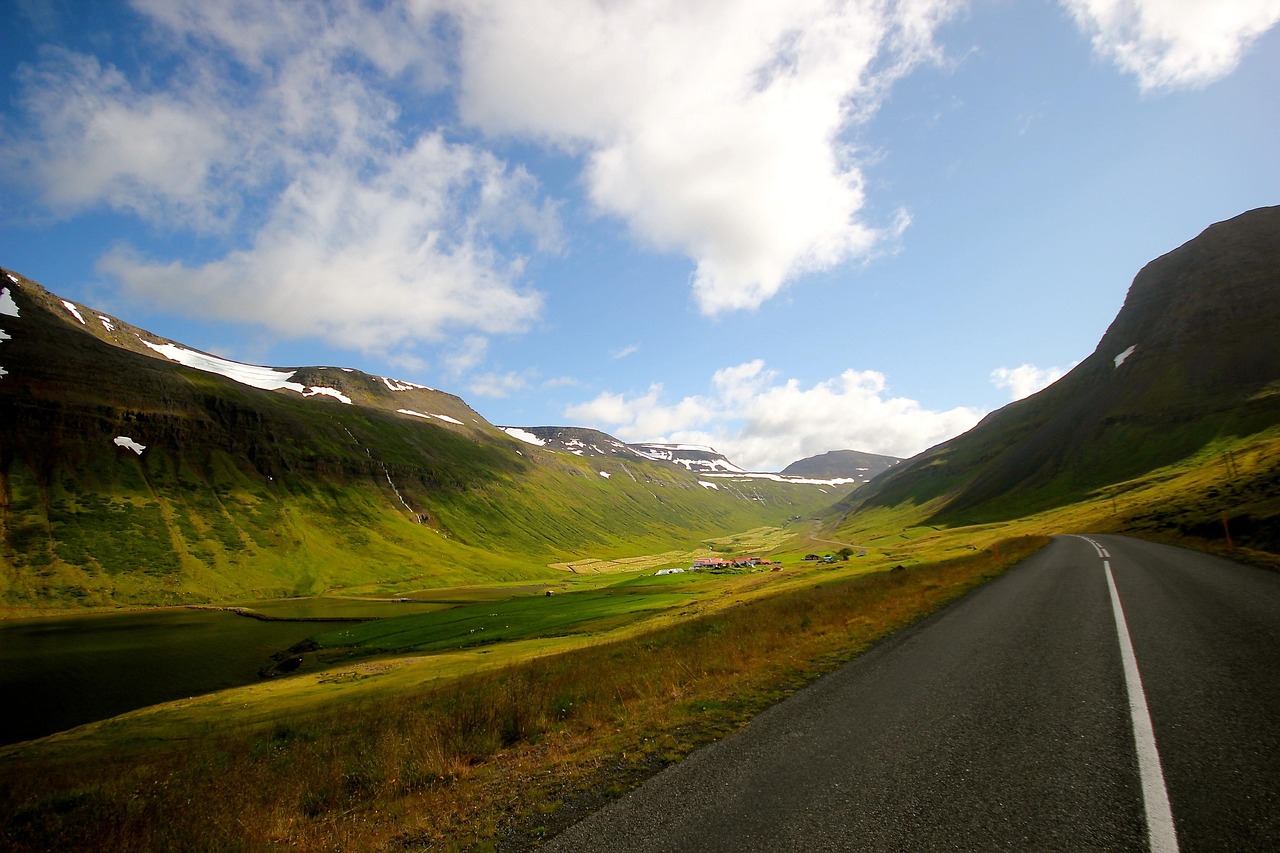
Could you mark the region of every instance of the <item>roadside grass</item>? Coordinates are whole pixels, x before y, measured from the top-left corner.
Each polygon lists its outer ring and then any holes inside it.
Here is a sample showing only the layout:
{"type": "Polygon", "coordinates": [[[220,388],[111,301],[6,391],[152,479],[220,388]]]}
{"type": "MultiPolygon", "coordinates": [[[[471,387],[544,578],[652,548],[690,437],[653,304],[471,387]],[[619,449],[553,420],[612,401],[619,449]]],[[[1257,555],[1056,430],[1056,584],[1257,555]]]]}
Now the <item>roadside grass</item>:
{"type": "MultiPolygon", "coordinates": [[[[899,571],[793,573],[793,577],[746,575],[685,586],[710,591],[695,606],[600,635],[522,641],[418,659],[363,660],[320,673],[162,706],[0,751],[0,841],[10,849],[257,849],[270,846],[355,850],[406,848],[485,849],[528,846],[699,745],[736,729],[764,708],[883,637],[980,584],[1048,540],[1024,537],[960,556],[899,571]]],[[[622,601],[676,596],[677,580],[629,578],[608,597],[622,601]]]]}

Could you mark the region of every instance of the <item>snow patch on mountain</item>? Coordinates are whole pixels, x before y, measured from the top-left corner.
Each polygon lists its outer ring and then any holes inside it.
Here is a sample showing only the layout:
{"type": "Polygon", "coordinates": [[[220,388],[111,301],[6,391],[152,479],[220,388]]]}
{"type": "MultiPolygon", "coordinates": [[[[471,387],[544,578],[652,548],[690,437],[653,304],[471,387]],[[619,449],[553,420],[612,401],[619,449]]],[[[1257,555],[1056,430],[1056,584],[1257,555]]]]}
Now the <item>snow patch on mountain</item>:
{"type": "MultiPolygon", "coordinates": [[[[10,293],[8,288],[0,289],[0,315],[3,315],[15,317],[19,317],[19,310],[10,293]]],[[[0,342],[10,340],[13,338],[4,330],[0,328],[0,342]]],[[[0,366],[0,379],[9,374],[7,370],[0,366]]],[[[7,276],[16,283],[12,275],[7,276]]]]}
{"type": "Polygon", "coordinates": [[[126,436],[117,436],[114,440],[114,444],[119,447],[128,449],[133,451],[140,456],[147,447],[135,441],[130,437],[126,436]]]}
{"type": "Polygon", "coordinates": [[[501,429],[510,436],[526,443],[537,446],[542,446],[546,444],[545,440],[539,438],[535,435],[523,429],[516,427],[502,427],[501,429]]]}
{"type": "Polygon", "coordinates": [[[711,490],[719,490],[719,486],[717,484],[699,480],[698,485],[711,490]]]}
{"type": "Polygon", "coordinates": [[[1114,364],[1116,368],[1120,367],[1134,352],[1136,349],[1136,345],[1131,345],[1126,349],[1114,358],[1114,364]]]}
{"type": "Polygon", "coordinates": [[[104,327],[108,332],[114,332],[114,327],[112,321],[107,316],[103,315],[98,315],[98,319],[100,320],[104,327]]]}
{"type": "Polygon", "coordinates": [[[78,310],[75,304],[67,300],[61,300],[65,308],[83,325],[87,325],[85,320],[78,310]]]}
{"type": "Polygon", "coordinates": [[[243,384],[264,390],[276,390],[285,389],[303,393],[307,390],[302,384],[290,381],[296,371],[244,364],[189,350],[173,344],[155,344],[142,339],[145,345],[166,358],[192,368],[221,375],[243,384]]]}
{"type": "Polygon", "coordinates": [[[400,392],[415,390],[434,390],[427,386],[399,380],[395,380],[385,377],[379,377],[389,391],[400,392]]]}
{"type": "Polygon", "coordinates": [[[352,405],[352,400],[348,397],[336,389],[322,386],[309,386],[302,396],[326,395],[333,397],[345,404],[352,405]]]}
{"type": "Polygon", "coordinates": [[[398,409],[397,412],[403,414],[417,417],[425,419],[436,419],[459,425],[464,425],[461,421],[446,415],[424,413],[408,409],[398,409]]]}
{"type": "Polygon", "coordinates": [[[150,349],[171,360],[192,368],[221,375],[245,385],[263,390],[290,390],[305,396],[323,395],[333,397],[346,404],[353,404],[349,398],[336,389],[323,386],[307,386],[291,380],[297,371],[245,364],[194,351],[172,344],[157,344],[138,338],[150,349]]]}
{"type": "Polygon", "coordinates": [[[744,471],[713,448],[705,446],[681,444],[639,443],[627,445],[632,451],[648,459],[676,464],[692,472],[700,473],[722,472],[739,473],[744,471]]]}

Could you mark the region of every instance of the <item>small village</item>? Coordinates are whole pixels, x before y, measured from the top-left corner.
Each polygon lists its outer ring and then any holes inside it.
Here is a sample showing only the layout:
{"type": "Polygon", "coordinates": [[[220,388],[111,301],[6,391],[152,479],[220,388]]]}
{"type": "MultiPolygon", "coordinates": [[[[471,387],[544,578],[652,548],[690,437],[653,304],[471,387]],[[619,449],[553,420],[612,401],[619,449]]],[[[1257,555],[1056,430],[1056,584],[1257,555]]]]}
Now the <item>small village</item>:
{"type": "Polygon", "coordinates": [[[684,573],[688,571],[711,571],[731,569],[752,569],[762,567],[769,567],[771,571],[782,571],[782,565],[781,561],[776,561],[752,557],[744,557],[729,559],[714,557],[694,559],[690,568],[670,568],[657,571],[655,576],[684,573]]]}

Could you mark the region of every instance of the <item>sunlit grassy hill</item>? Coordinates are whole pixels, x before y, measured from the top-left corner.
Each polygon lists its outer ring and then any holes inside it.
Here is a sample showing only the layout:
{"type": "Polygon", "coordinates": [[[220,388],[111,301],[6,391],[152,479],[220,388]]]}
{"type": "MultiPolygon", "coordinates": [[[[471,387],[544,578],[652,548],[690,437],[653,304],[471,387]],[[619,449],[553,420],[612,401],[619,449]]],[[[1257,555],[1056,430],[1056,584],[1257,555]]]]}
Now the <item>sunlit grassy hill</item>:
{"type": "Polygon", "coordinates": [[[1194,495],[1152,496],[1153,506],[1136,511],[1146,519],[1161,512],[1157,506],[1174,498],[1185,508],[1174,528],[1186,533],[1220,527],[1220,514],[1250,516],[1241,526],[1276,547],[1273,518],[1277,508],[1266,503],[1269,488],[1274,496],[1275,475],[1264,467],[1240,470],[1226,454],[1250,452],[1267,456],[1280,413],[1280,207],[1258,209],[1211,227],[1190,242],[1148,264],[1135,278],[1123,307],[1093,353],[1056,384],[991,414],[972,430],[903,463],[860,492],[845,499],[840,513],[914,505],[922,523],[953,525],[1005,521],[1092,500],[1106,501],[1154,476],[1169,478],[1193,468],[1204,468],[1199,490],[1206,498],[1199,510],[1188,506],[1194,495]]]}
{"type": "Polygon", "coordinates": [[[699,486],[696,476],[673,466],[637,459],[584,459],[531,446],[496,429],[457,397],[433,389],[341,368],[250,368],[190,350],[90,308],[66,302],[14,272],[0,276],[7,295],[0,379],[0,602],[16,607],[178,602],[314,594],[327,591],[378,594],[449,584],[554,577],[550,563],[659,551],[813,512],[831,501],[830,488],[764,482],[749,495],[699,486]]]}

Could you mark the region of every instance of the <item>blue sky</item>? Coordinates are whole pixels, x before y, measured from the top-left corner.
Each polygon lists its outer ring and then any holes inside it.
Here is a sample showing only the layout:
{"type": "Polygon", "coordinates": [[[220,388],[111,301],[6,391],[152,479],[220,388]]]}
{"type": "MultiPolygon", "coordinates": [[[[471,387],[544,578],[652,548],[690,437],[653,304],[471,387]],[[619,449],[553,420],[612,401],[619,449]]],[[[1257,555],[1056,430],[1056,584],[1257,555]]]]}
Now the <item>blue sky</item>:
{"type": "Polygon", "coordinates": [[[623,439],[711,444],[748,469],[773,470],[804,456],[845,447],[906,457],[968,428],[984,414],[1041,386],[1093,351],[1141,266],[1221,220],[1280,200],[1279,0],[901,0],[750,2],[419,0],[368,2],[153,0],[92,4],[14,0],[1,7],[0,262],[62,294],[199,349],[254,364],[350,366],[455,392],[495,424],[596,426],[623,439]]]}

